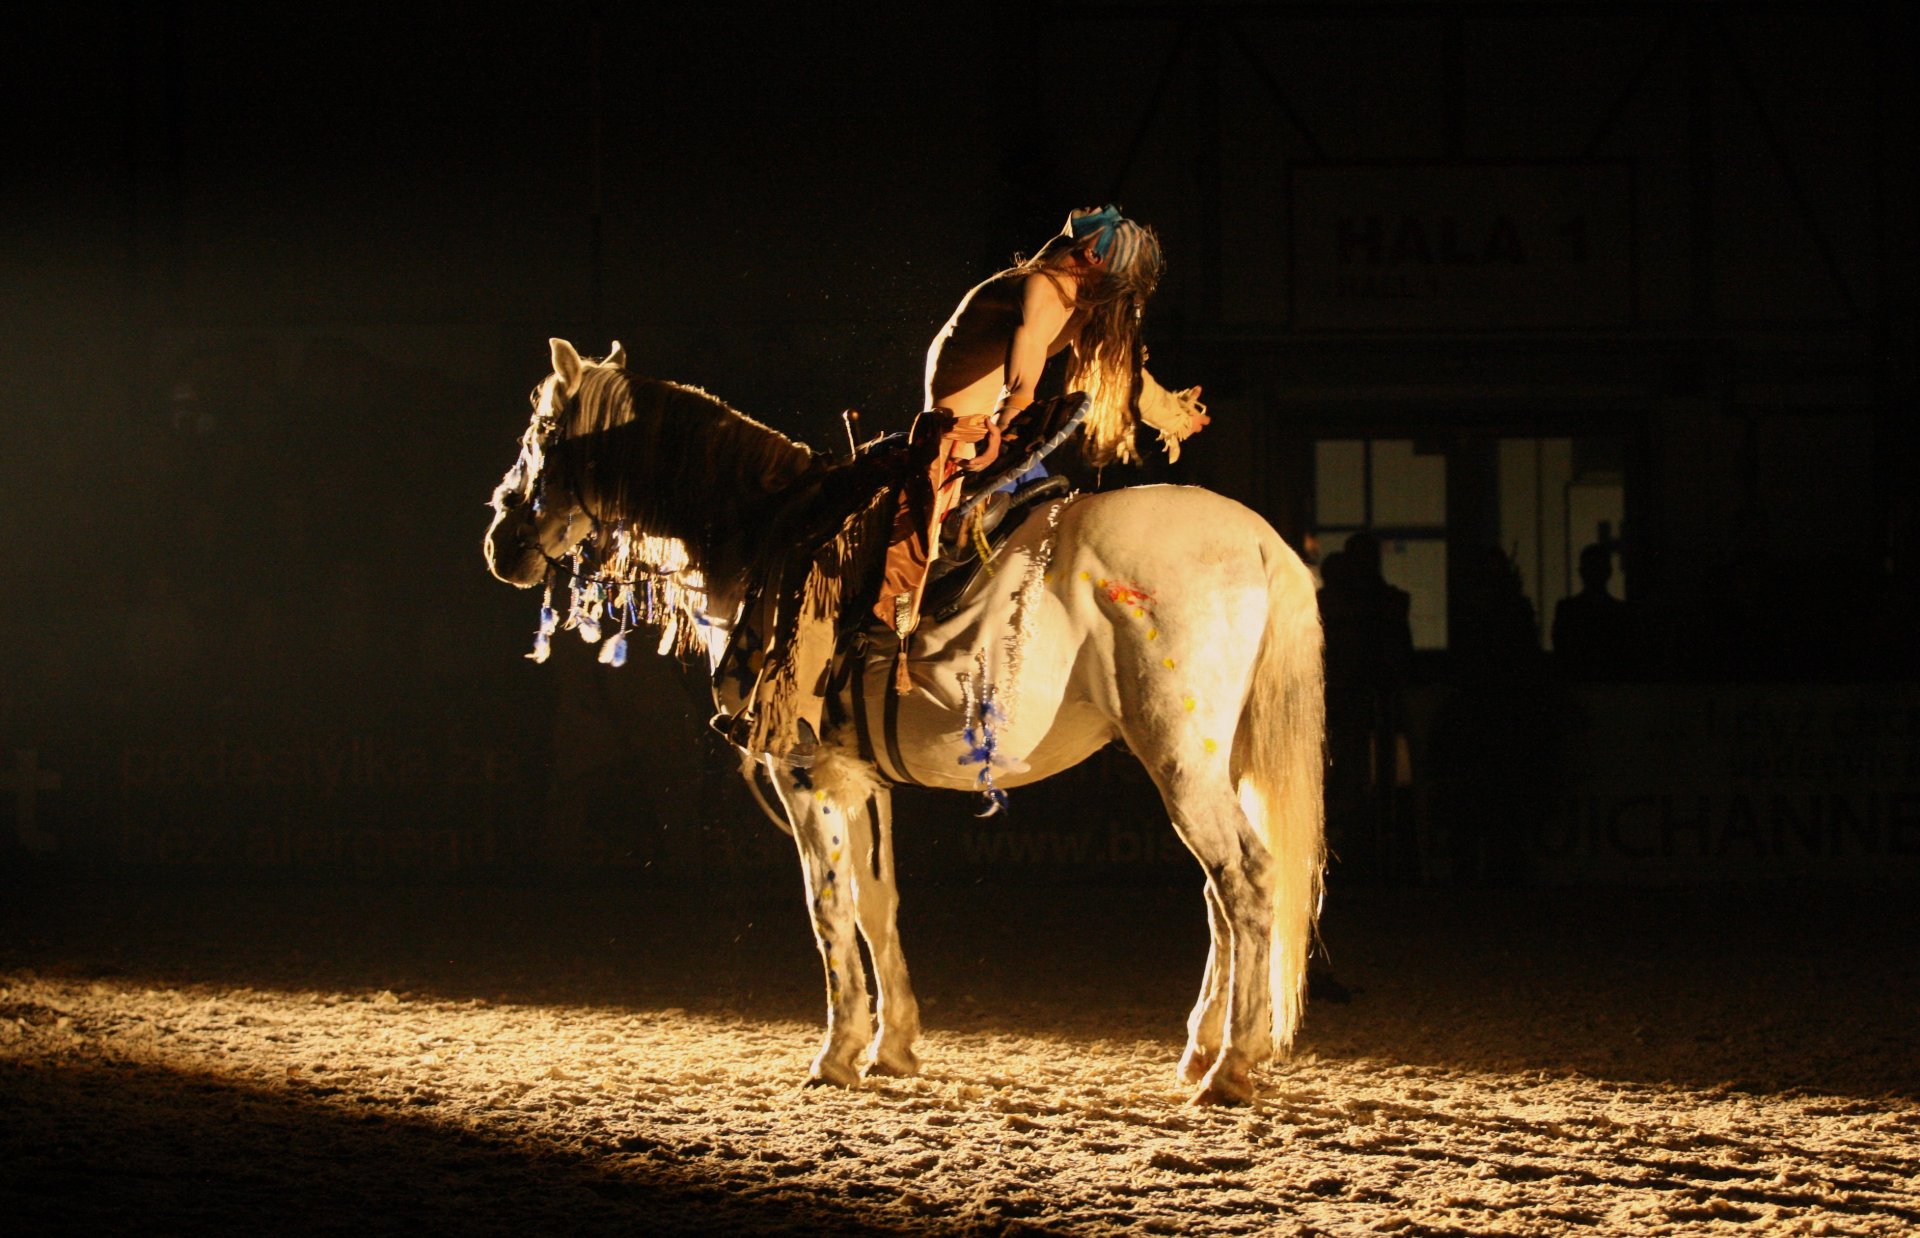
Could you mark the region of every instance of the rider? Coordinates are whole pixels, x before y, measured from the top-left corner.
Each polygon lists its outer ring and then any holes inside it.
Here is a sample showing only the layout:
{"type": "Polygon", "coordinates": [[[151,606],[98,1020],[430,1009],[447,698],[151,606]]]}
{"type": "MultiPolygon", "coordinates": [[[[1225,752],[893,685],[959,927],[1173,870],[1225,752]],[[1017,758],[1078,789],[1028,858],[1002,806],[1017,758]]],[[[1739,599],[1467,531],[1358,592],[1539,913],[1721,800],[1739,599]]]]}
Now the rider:
{"type": "Polygon", "coordinates": [[[917,624],[920,593],[942,520],[958,499],[964,474],[991,466],[1010,423],[1031,403],[1048,358],[1071,348],[1065,386],[1092,397],[1082,430],[1084,454],[1095,465],[1139,460],[1132,437],[1134,414],[1158,430],[1171,458],[1177,459],[1179,442],[1209,423],[1198,387],[1170,393],[1147,372],[1139,323],[1165,267],[1158,236],[1110,206],[1072,211],[1063,229],[1032,256],[968,291],[928,349],[925,374],[926,404],[941,430],[925,483],[898,514],[875,614],[903,639],[917,624]]]}
{"type": "MultiPolygon", "coordinates": [[[[912,475],[893,511],[875,614],[904,641],[916,625],[930,553],[938,549],[938,526],[957,501],[965,474],[990,467],[1010,424],[1031,403],[1048,359],[1070,348],[1066,387],[1092,397],[1082,430],[1084,453],[1093,464],[1138,461],[1132,434],[1135,414],[1159,432],[1171,458],[1177,458],[1179,442],[1209,423],[1197,387],[1170,393],[1147,373],[1139,330],[1144,307],[1165,266],[1155,233],[1110,207],[1072,211],[1064,228],[1034,255],[969,290],[928,350],[925,374],[926,407],[908,435],[912,475]]],[[[715,723],[740,747],[805,763],[819,737],[827,668],[832,652],[836,610],[817,595],[832,581],[835,605],[857,590],[864,547],[875,541],[874,519],[888,513],[844,497],[823,509],[837,535],[825,546],[782,537],[784,566],[764,571],[754,611],[785,610],[785,622],[743,615],[750,649],[738,637],[720,673],[741,675],[748,709],[738,718],[718,717],[715,723]]]]}

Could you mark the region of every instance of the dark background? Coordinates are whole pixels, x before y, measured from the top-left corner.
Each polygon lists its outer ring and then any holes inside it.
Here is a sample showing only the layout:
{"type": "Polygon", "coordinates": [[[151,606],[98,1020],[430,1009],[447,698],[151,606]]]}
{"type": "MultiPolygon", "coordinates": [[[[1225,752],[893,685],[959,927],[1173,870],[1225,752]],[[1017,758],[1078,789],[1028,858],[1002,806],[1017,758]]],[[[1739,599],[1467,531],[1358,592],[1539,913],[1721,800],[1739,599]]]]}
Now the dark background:
{"type": "MultiPolygon", "coordinates": [[[[552,334],[597,354],[618,337],[638,370],[703,386],[779,429],[823,445],[847,406],[887,429],[917,408],[924,347],[964,289],[1055,231],[1068,208],[1114,200],[1161,231],[1172,266],[1148,321],[1156,372],[1206,387],[1216,422],[1181,459],[1137,476],[1210,485],[1261,510],[1298,546],[1314,528],[1313,443],[1335,437],[1405,437],[1446,461],[1450,563],[1493,541],[1490,445],[1515,436],[1599,436],[1616,445],[1629,510],[1620,550],[1644,637],[1627,682],[1564,698],[1631,731],[1690,710],[1792,747],[1801,724],[1841,761],[1815,790],[1875,814],[1871,848],[1745,841],[1737,813],[1771,801],[1725,768],[1700,771],[1711,830],[1665,807],[1651,870],[1573,848],[1554,872],[1563,880],[1781,875],[1838,857],[1843,880],[1914,873],[1914,718],[1914,20],[1903,5],[1653,4],[970,5],[939,17],[822,7],[671,19],[624,4],[309,7],[81,4],[10,16],[1,248],[0,761],[14,826],[7,862],[41,871],[405,875],[609,871],[710,881],[791,880],[785,842],[753,816],[685,678],[650,660],[606,673],[570,643],[544,668],[524,661],[536,603],[488,579],[478,554],[488,490],[508,463],[552,334]],[[1595,176],[1618,234],[1569,293],[1485,286],[1413,313],[1383,303],[1350,320],[1317,312],[1300,225],[1355,166],[1406,187],[1436,168],[1501,204],[1595,176]]],[[[1073,872],[1094,880],[1192,880],[1142,778],[1112,751],[1061,783],[1016,796],[1016,825],[967,826],[967,803],[907,793],[900,811],[938,819],[903,843],[911,876],[1073,872]]],[[[1415,781],[1383,809],[1399,860],[1369,874],[1451,880],[1475,871],[1431,818],[1424,727],[1463,682],[1458,650],[1430,650],[1414,668],[1415,781]]],[[[1573,781],[1510,796],[1526,812],[1591,788],[1573,781]]],[[[1589,783],[1606,784],[1609,750],[1568,742],[1589,783]]],[[[1473,774],[1497,800],[1511,771],[1494,761],[1473,774]]],[[[1418,211],[1387,190],[1380,212],[1418,211]]]]}

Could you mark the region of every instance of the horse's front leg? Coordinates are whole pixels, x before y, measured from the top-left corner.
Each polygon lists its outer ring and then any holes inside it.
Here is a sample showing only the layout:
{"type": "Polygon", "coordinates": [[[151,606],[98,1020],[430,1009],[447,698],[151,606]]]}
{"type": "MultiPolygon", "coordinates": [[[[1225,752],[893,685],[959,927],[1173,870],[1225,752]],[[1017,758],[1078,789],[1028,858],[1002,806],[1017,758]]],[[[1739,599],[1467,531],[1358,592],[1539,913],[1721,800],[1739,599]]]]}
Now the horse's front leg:
{"type": "Polygon", "coordinates": [[[857,1061],[871,1036],[872,1024],[869,996],[857,938],[852,837],[848,815],[795,781],[789,770],[777,770],[774,777],[788,814],[800,857],[811,920],[825,971],[828,1005],[826,1038],[810,1069],[810,1083],[852,1086],[859,1080],[857,1061]]]}
{"type": "Polygon", "coordinates": [[[865,805],[846,810],[855,848],[854,885],[859,926],[873,964],[880,1031],[867,1051],[868,1074],[912,1077],[920,1069],[914,1046],[920,1032],[919,1009],[912,989],[897,926],[898,893],[893,851],[890,790],[877,790],[865,805]]]}

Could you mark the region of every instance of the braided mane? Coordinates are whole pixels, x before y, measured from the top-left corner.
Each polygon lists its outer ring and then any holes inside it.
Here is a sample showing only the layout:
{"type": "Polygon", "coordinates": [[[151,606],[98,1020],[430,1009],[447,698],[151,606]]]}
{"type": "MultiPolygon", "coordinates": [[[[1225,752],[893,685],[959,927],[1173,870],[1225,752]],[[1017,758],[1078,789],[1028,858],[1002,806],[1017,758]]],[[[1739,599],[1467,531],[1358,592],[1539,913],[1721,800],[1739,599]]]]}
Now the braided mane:
{"type": "Polygon", "coordinates": [[[586,369],[553,463],[603,532],[622,530],[635,539],[676,541],[682,545],[688,565],[708,580],[726,579],[745,567],[753,532],[762,527],[786,490],[817,465],[816,453],[696,387],[636,377],[619,366],[599,365],[586,369]]]}
{"type": "Polygon", "coordinates": [[[577,626],[582,608],[664,624],[662,648],[693,649],[714,587],[723,594],[744,576],[758,549],[757,542],[795,484],[822,464],[811,449],[737,411],[698,387],[636,377],[618,365],[588,364],[546,464],[552,476],[572,494],[595,526],[581,552],[568,627],[577,626]]]}

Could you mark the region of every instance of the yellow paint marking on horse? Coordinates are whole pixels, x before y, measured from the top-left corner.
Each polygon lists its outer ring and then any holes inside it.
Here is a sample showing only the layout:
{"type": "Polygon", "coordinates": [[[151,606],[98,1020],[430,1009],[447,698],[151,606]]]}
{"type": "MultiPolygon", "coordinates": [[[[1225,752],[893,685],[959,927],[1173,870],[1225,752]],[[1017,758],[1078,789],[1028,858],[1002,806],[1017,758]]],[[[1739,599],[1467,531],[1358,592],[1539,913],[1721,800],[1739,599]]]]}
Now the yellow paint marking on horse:
{"type": "Polygon", "coordinates": [[[1203,741],[1203,748],[1209,754],[1216,753],[1218,746],[1215,740],[1211,738],[1205,738],[1203,741]]]}
{"type": "Polygon", "coordinates": [[[1159,634],[1157,628],[1149,629],[1146,635],[1149,641],[1157,640],[1159,634]]]}
{"type": "Polygon", "coordinates": [[[1175,668],[1176,664],[1175,658],[1167,657],[1163,659],[1163,666],[1169,669],[1175,668]]]}
{"type": "Polygon", "coordinates": [[[1191,696],[1185,696],[1183,699],[1183,709],[1187,712],[1193,712],[1196,707],[1196,700],[1191,696]]]}

